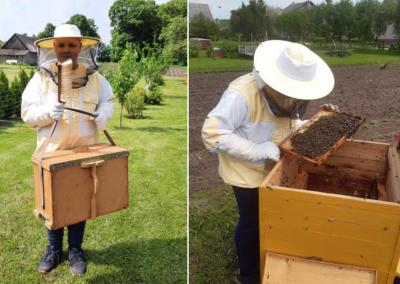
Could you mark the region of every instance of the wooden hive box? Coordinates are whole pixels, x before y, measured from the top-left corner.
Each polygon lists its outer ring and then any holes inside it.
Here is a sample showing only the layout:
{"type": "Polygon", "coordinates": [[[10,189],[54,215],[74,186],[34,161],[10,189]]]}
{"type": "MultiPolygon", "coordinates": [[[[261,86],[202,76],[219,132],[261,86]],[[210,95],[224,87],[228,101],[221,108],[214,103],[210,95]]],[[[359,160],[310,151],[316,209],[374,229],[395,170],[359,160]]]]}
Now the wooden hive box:
{"type": "Polygon", "coordinates": [[[62,150],[46,153],[42,159],[43,177],[43,187],[44,199],[42,199],[42,193],[40,169],[38,165],[38,155],[33,155],[35,194],[35,216],[45,219],[46,228],[55,229],[123,209],[128,207],[128,157],[129,153],[126,149],[106,144],[97,144],[90,146],[68,150],[62,150]]]}
{"type": "Polygon", "coordinates": [[[330,156],[323,165],[317,165],[285,155],[274,167],[261,186],[259,191],[261,280],[263,279],[267,253],[274,253],[306,259],[312,259],[324,262],[376,270],[376,284],[392,283],[399,263],[400,249],[400,200],[399,161],[396,146],[387,144],[352,140],[348,140],[330,156]]]}

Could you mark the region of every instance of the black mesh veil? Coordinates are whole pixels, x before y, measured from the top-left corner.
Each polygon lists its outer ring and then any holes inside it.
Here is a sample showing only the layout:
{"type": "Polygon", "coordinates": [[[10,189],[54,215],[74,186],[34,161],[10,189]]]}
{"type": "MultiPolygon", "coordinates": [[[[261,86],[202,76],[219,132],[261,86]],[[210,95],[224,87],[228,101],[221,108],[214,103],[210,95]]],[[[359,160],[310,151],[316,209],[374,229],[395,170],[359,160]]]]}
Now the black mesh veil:
{"type": "MultiPolygon", "coordinates": [[[[82,47],[78,57],[78,62],[85,72],[79,72],[78,76],[73,76],[73,83],[72,81],[73,88],[79,88],[84,87],[87,83],[89,76],[98,70],[98,66],[96,62],[96,58],[98,49],[98,45],[92,45],[90,46],[82,47]]],[[[51,77],[55,84],[57,84],[57,71],[56,64],[58,60],[57,59],[54,48],[50,48],[38,47],[38,71],[43,73],[51,77]]]]}

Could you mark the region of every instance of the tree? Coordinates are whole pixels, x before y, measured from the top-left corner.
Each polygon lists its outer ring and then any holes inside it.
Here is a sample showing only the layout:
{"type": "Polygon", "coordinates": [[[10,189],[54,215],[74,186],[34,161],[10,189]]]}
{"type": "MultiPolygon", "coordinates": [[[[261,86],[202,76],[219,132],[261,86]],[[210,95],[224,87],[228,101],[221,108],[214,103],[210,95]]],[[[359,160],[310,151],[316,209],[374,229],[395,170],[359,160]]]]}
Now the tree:
{"type": "Polygon", "coordinates": [[[169,65],[167,60],[163,57],[162,50],[158,48],[154,47],[147,46],[141,50],[140,58],[140,73],[145,80],[147,90],[152,91],[156,88],[164,83],[162,75],[167,69],[169,65]]]}
{"type": "Polygon", "coordinates": [[[14,111],[13,109],[14,114],[18,117],[20,116],[21,108],[21,100],[22,94],[26,87],[30,79],[24,70],[25,69],[21,69],[18,74],[18,79],[17,81],[17,76],[14,80],[11,85],[10,92],[12,94],[14,102],[14,111]],[[13,82],[16,81],[15,83],[13,82]]]}
{"type": "Polygon", "coordinates": [[[158,10],[158,14],[160,18],[163,22],[163,24],[167,24],[171,21],[170,20],[176,17],[186,17],[187,15],[187,1],[185,0],[172,0],[162,5],[161,4],[158,10]]]}
{"type": "Polygon", "coordinates": [[[190,25],[189,32],[189,36],[192,37],[208,38],[212,38],[218,34],[218,27],[216,23],[214,21],[207,18],[201,13],[192,18],[192,20],[189,25],[190,25]]]}
{"type": "MultiPolygon", "coordinates": [[[[399,40],[400,38],[400,1],[397,1],[397,6],[395,12],[393,16],[393,22],[394,20],[395,27],[399,40]]],[[[400,46],[400,42],[398,42],[398,46],[400,46]]]]}
{"type": "Polygon", "coordinates": [[[108,78],[113,88],[114,93],[117,97],[121,107],[120,110],[120,128],[122,128],[122,115],[124,104],[126,100],[126,96],[139,80],[140,76],[139,75],[140,70],[137,64],[138,55],[131,45],[127,45],[124,52],[122,57],[118,64],[117,72],[115,74],[110,72],[107,74],[107,78],[108,78]]]}
{"type": "Polygon", "coordinates": [[[7,78],[2,70],[0,70],[0,119],[4,119],[8,117],[8,111],[11,101],[10,103],[9,87],[9,83],[7,78]]]}
{"type": "Polygon", "coordinates": [[[71,17],[66,23],[75,25],[79,28],[81,33],[83,36],[94,37],[99,37],[98,33],[98,29],[93,19],[89,19],[85,16],[81,14],[76,14],[72,16],[71,17]]]}
{"type": "Polygon", "coordinates": [[[272,31],[272,24],[271,19],[272,18],[268,17],[266,9],[267,7],[263,0],[250,0],[247,6],[243,3],[239,9],[231,11],[230,23],[233,32],[236,33],[242,34],[246,40],[263,40],[266,36],[266,32],[271,35],[272,31]]]}
{"type": "Polygon", "coordinates": [[[112,33],[112,38],[111,42],[113,50],[112,55],[113,60],[119,60],[122,54],[123,49],[127,43],[135,43],[139,46],[143,47],[146,43],[152,45],[157,40],[162,27],[162,22],[158,14],[158,7],[153,0],[116,0],[110,8],[109,15],[111,21],[112,33]]]}
{"type": "Polygon", "coordinates": [[[110,62],[111,60],[111,46],[100,42],[97,55],[97,60],[101,62],[110,62]]]}
{"type": "Polygon", "coordinates": [[[218,32],[219,38],[230,38],[234,35],[233,34],[231,30],[230,23],[229,19],[216,19],[215,22],[218,28],[218,32]]]}
{"type": "Polygon", "coordinates": [[[333,23],[334,21],[332,32],[336,35],[338,39],[342,39],[343,34],[344,35],[351,39],[355,24],[354,19],[355,16],[354,11],[354,6],[350,0],[341,0],[340,2],[334,5],[334,16],[333,23]]]}
{"type": "Polygon", "coordinates": [[[186,41],[187,33],[187,17],[178,16],[171,19],[168,25],[161,30],[160,38],[165,44],[163,53],[165,57],[169,59],[173,64],[180,64],[187,65],[187,39],[186,41]]]}
{"type": "Polygon", "coordinates": [[[12,109],[11,111],[18,117],[20,117],[21,97],[22,94],[21,89],[20,81],[17,75],[12,82],[9,90],[10,96],[12,99],[12,109]]]}
{"type": "Polygon", "coordinates": [[[311,30],[310,19],[310,15],[308,11],[294,11],[292,12],[284,13],[277,17],[276,22],[276,28],[281,32],[285,33],[289,38],[297,40],[303,40],[310,34],[311,30]]]}
{"type": "Polygon", "coordinates": [[[383,10],[381,5],[377,11],[377,12],[374,17],[373,30],[373,31],[376,36],[377,37],[385,33],[388,22],[388,20],[387,16],[383,10]]]}
{"type": "Polygon", "coordinates": [[[359,38],[365,42],[372,40],[374,37],[373,27],[377,8],[379,6],[379,2],[376,0],[362,0],[357,2],[355,6],[356,16],[356,33],[359,38]]]}
{"type": "Polygon", "coordinates": [[[331,36],[331,28],[328,24],[327,20],[326,19],[329,12],[328,10],[330,5],[325,5],[323,4],[316,7],[310,11],[311,23],[311,32],[314,36],[326,38],[325,39],[326,42],[331,36]]]}
{"type": "Polygon", "coordinates": [[[52,23],[48,23],[45,27],[44,30],[36,35],[36,38],[39,39],[51,37],[53,37],[54,33],[55,27],[52,23]]]}

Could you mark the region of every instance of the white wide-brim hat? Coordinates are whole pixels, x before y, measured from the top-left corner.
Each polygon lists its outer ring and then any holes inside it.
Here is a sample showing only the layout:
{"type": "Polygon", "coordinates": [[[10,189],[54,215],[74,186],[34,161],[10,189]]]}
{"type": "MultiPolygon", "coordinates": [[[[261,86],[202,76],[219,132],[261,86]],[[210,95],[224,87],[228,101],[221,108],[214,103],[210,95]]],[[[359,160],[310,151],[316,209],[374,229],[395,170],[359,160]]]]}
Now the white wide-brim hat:
{"type": "Polygon", "coordinates": [[[99,44],[100,40],[100,39],[92,37],[86,37],[82,36],[80,31],[78,27],[75,25],[67,24],[63,24],[58,26],[57,26],[54,32],[54,37],[49,38],[45,38],[35,41],[35,45],[42,48],[53,48],[53,40],[57,38],[77,38],[81,39],[82,45],[82,47],[85,47],[99,44]]]}
{"type": "Polygon", "coordinates": [[[254,57],[254,68],[263,81],[272,88],[278,92],[289,97],[304,100],[312,100],[321,98],[326,96],[333,90],[334,84],[334,77],[332,72],[329,67],[319,56],[303,45],[286,41],[276,40],[270,40],[262,43],[257,47],[254,57]]]}

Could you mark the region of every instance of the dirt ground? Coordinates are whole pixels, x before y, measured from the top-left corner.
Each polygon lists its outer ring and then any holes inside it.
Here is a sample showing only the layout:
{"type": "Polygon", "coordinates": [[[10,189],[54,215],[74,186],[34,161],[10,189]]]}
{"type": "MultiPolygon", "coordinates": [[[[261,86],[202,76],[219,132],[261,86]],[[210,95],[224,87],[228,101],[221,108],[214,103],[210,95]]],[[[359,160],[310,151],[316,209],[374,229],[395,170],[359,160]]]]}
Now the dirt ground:
{"type": "MultiPolygon", "coordinates": [[[[308,107],[304,119],[308,118],[318,111],[321,104],[329,102],[338,105],[341,111],[365,117],[366,121],[353,137],[357,139],[382,142],[390,142],[396,133],[400,131],[400,65],[392,64],[382,70],[376,65],[336,67],[332,68],[335,78],[335,87],[332,93],[325,98],[311,102],[308,107]]],[[[232,80],[247,72],[227,72],[223,73],[190,74],[189,129],[190,139],[189,143],[190,157],[189,164],[190,192],[198,191],[204,188],[211,188],[225,185],[218,174],[218,162],[217,155],[208,152],[202,142],[201,137],[201,129],[206,116],[218,102],[223,92],[232,80]]]]}

